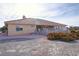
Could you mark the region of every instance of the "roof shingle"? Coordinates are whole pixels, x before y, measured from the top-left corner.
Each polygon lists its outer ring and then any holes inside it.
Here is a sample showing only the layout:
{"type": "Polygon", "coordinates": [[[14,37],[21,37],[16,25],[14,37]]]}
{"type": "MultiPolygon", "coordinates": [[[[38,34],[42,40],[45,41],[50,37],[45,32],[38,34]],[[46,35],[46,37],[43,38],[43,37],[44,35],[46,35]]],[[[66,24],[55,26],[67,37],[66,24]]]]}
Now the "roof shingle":
{"type": "Polygon", "coordinates": [[[67,26],[64,24],[62,24],[50,21],[41,19],[31,18],[27,18],[25,19],[21,19],[9,21],[7,21],[4,23],[11,24],[29,24],[42,25],[52,25],[50,26],[54,25],[58,25],[67,26]]]}

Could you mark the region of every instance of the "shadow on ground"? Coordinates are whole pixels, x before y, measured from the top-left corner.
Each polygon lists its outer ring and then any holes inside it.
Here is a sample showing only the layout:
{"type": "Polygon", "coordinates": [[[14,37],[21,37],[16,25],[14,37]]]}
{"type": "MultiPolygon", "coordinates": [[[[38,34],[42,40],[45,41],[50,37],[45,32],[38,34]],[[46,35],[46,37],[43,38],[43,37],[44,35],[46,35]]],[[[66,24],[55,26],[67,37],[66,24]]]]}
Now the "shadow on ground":
{"type": "Polygon", "coordinates": [[[4,43],[11,42],[16,42],[29,40],[34,40],[36,38],[7,38],[9,39],[4,39],[0,40],[0,43],[4,43]]]}
{"type": "Polygon", "coordinates": [[[68,41],[56,40],[49,40],[51,41],[62,42],[73,44],[72,43],[74,44],[79,42],[77,40],[71,41],[68,42],[68,41]]]}

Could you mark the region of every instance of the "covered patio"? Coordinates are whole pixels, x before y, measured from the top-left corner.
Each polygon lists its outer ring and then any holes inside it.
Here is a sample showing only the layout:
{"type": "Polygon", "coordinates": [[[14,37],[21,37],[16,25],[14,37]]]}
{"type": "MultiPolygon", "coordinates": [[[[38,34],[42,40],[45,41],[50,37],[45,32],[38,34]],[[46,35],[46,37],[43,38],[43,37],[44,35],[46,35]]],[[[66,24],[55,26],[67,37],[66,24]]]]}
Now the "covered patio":
{"type": "Polygon", "coordinates": [[[54,31],[55,29],[55,27],[54,26],[46,25],[36,25],[36,28],[35,33],[47,35],[49,33],[54,31]]]}

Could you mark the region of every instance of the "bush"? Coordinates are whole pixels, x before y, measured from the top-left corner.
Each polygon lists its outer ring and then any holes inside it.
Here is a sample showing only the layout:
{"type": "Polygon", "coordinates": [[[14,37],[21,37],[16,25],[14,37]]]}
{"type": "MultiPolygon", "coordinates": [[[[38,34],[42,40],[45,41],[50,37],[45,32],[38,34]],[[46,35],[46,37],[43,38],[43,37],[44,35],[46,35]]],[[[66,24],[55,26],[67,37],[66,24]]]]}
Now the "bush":
{"type": "Polygon", "coordinates": [[[79,40],[79,30],[71,30],[71,33],[75,35],[77,40],[78,38],[79,40]]]}
{"type": "Polygon", "coordinates": [[[58,40],[67,41],[71,41],[75,40],[76,36],[75,34],[69,33],[64,33],[61,32],[57,33],[49,33],[47,36],[49,40],[58,40]]]}
{"type": "Polygon", "coordinates": [[[64,36],[61,36],[61,40],[66,41],[73,41],[77,38],[76,37],[74,34],[70,33],[64,33],[64,36]]]}
{"type": "Polygon", "coordinates": [[[7,32],[7,30],[8,30],[6,26],[4,26],[0,28],[0,31],[3,33],[7,32]]]}
{"type": "Polygon", "coordinates": [[[77,37],[75,38],[79,39],[79,31],[78,31],[75,33],[77,37]]]}

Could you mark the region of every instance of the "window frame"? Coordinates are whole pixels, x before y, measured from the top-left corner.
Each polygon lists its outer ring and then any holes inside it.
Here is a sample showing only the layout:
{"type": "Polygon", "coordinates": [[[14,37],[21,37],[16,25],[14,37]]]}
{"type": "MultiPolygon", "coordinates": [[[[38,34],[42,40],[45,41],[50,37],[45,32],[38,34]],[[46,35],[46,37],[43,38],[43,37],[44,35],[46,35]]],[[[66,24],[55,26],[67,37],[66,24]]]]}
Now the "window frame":
{"type": "Polygon", "coordinates": [[[21,27],[16,27],[16,31],[19,32],[19,31],[23,31],[23,28],[21,27]]]}

